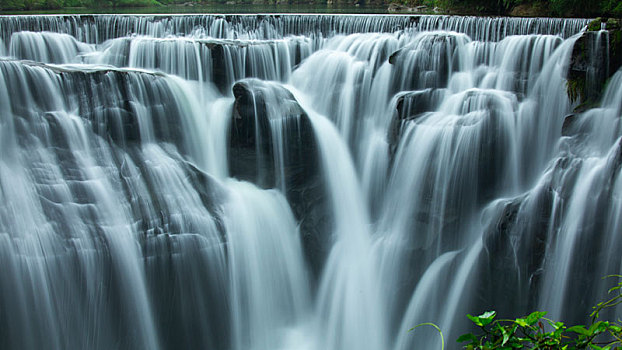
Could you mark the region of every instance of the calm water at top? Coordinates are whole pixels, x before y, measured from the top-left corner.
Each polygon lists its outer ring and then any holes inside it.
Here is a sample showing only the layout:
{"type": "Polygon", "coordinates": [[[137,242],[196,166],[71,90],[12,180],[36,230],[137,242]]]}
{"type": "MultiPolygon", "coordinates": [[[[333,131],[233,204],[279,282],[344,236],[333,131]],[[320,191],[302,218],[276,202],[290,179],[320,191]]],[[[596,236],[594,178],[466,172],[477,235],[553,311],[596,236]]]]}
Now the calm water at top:
{"type": "Polygon", "coordinates": [[[356,6],[349,4],[336,4],[332,5],[320,4],[300,4],[296,5],[284,4],[214,4],[204,5],[200,4],[195,6],[183,6],[177,5],[142,7],[133,7],[110,9],[112,8],[67,8],[55,10],[21,11],[0,11],[1,14],[94,14],[114,13],[116,14],[188,14],[192,13],[221,14],[231,14],[236,13],[240,14],[255,13],[321,13],[344,14],[388,14],[387,7],[370,5],[364,6],[356,6]]]}

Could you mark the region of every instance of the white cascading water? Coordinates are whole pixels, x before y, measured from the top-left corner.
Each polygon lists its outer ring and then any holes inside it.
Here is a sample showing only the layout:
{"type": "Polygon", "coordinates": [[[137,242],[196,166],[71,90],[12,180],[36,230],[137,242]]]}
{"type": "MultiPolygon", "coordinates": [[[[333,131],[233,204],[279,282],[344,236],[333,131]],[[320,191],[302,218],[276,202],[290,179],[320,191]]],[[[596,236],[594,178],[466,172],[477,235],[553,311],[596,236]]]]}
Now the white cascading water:
{"type": "MultiPolygon", "coordinates": [[[[0,16],[0,301],[0,349],[148,349],[193,348],[230,350],[374,350],[439,349],[439,333],[421,328],[408,332],[416,324],[433,321],[442,328],[449,348],[457,348],[452,339],[471,329],[465,315],[495,309],[504,317],[515,317],[540,309],[567,323],[584,322],[591,305],[604,298],[609,284],[600,277],[622,271],[622,171],[622,71],[613,75],[596,107],[577,114],[567,95],[566,76],[576,41],[589,20],[426,16],[222,15],[155,16],[93,15],[85,16],[0,16]]],[[[598,32],[591,51],[608,42],[605,32],[598,32]]],[[[622,316],[620,307],[606,314],[612,318],[622,316]]],[[[590,80],[599,72],[590,61],[590,80]]]]}
{"type": "Polygon", "coordinates": [[[371,239],[370,220],[361,194],[359,181],[346,145],[333,124],[323,116],[312,113],[310,107],[301,95],[298,99],[303,107],[310,111],[310,118],[316,134],[320,154],[322,171],[325,175],[334,219],[334,242],[330,250],[318,291],[317,310],[316,348],[325,349],[382,349],[387,347],[384,326],[384,303],[379,292],[379,281],[371,239]]]}
{"type": "Polygon", "coordinates": [[[231,191],[224,209],[224,226],[228,235],[228,258],[230,274],[233,327],[233,349],[280,349],[290,327],[304,320],[310,306],[309,296],[310,292],[296,223],[284,197],[277,190],[263,191],[248,183],[230,180],[226,187],[231,191]]]}

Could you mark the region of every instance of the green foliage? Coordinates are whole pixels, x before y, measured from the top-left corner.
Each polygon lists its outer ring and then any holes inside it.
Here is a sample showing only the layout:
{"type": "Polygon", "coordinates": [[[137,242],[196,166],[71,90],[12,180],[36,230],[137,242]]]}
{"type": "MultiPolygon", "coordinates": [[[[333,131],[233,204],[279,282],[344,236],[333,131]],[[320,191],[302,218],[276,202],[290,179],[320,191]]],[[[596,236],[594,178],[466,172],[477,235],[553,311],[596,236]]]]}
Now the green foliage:
{"type": "Polygon", "coordinates": [[[590,315],[591,321],[589,325],[580,325],[568,327],[563,322],[556,322],[545,317],[546,312],[534,312],[525,317],[505,320],[495,320],[496,312],[490,311],[478,316],[467,315],[469,319],[481,329],[482,333],[478,335],[468,333],[461,336],[456,341],[460,343],[465,343],[464,348],[470,350],[491,350],[495,349],[506,350],[523,348],[528,349],[548,350],[559,349],[565,350],[580,349],[609,350],[622,348],[622,321],[612,322],[599,320],[602,311],[616,306],[622,303],[622,275],[614,275],[606,277],[614,277],[619,279],[618,284],[609,290],[609,294],[616,294],[610,298],[596,305],[590,315]]]}
{"type": "Polygon", "coordinates": [[[157,6],[161,4],[156,0],[0,0],[0,10],[32,10],[55,9],[76,7],[99,8],[132,7],[157,6]]]}
{"type": "Polygon", "coordinates": [[[601,28],[602,18],[598,17],[590,22],[588,25],[588,31],[599,31],[601,28]]]}
{"type": "Polygon", "coordinates": [[[434,0],[434,7],[437,7],[445,10],[451,7],[452,5],[452,0],[434,0]]]}
{"type": "Polygon", "coordinates": [[[618,0],[602,0],[601,3],[601,8],[602,12],[610,15],[617,16],[622,16],[622,1],[618,0]]]}
{"type": "Polygon", "coordinates": [[[492,14],[501,15],[510,14],[515,7],[523,5],[534,10],[541,15],[592,17],[600,15],[607,16],[622,16],[622,0],[509,0],[386,0],[389,2],[396,2],[411,6],[424,4],[430,8],[438,7],[446,12],[468,14],[492,14]]]}
{"type": "Polygon", "coordinates": [[[567,78],[566,86],[567,94],[571,102],[579,101],[582,103],[586,102],[585,99],[586,94],[585,91],[586,81],[585,76],[576,76],[567,78]]]}
{"type": "Polygon", "coordinates": [[[553,13],[558,16],[579,16],[583,17],[590,16],[595,14],[599,14],[601,10],[601,3],[605,2],[610,0],[549,0],[550,6],[553,13]]]}
{"type": "Polygon", "coordinates": [[[491,323],[495,316],[496,316],[496,312],[494,311],[490,311],[478,316],[473,316],[469,314],[468,313],[467,317],[478,326],[483,327],[491,323]]]}
{"type": "Polygon", "coordinates": [[[465,8],[475,9],[479,13],[502,14],[506,13],[514,6],[521,2],[518,0],[444,0],[445,5],[451,7],[457,6],[465,8]]]}

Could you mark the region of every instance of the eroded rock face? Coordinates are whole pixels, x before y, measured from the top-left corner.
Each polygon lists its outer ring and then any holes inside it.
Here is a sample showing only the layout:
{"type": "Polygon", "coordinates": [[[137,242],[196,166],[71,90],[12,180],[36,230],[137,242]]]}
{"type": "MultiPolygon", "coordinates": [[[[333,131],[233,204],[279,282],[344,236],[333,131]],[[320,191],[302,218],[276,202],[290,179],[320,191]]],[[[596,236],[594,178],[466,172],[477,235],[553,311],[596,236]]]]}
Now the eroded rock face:
{"type": "Polygon", "coordinates": [[[600,94],[601,88],[608,76],[607,57],[608,59],[607,44],[606,36],[599,32],[586,32],[576,41],[571,58],[568,75],[568,92],[571,100],[578,100],[582,103],[586,101],[592,101],[597,100],[600,94]]]}
{"type": "Polygon", "coordinates": [[[441,103],[445,93],[445,89],[425,89],[401,94],[395,103],[396,108],[396,112],[389,128],[389,133],[388,138],[390,145],[390,154],[392,158],[394,155],[404,123],[408,121],[414,121],[428,113],[435,111],[441,103]]]}
{"type": "MultiPolygon", "coordinates": [[[[475,89],[448,97],[443,89],[427,89],[404,94],[396,103],[397,112],[389,130],[389,135],[392,163],[397,147],[404,142],[404,132],[409,128],[415,131],[424,130],[430,125],[435,125],[445,131],[431,136],[439,142],[447,142],[456,146],[455,161],[456,165],[465,175],[470,173],[477,188],[469,197],[476,198],[476,203],[484,203],[497,195],[506,184],[504,179],[513,174],[507,173],[512,165],[507,155],[515,151],[512,144],[508,142],[512,127],[513,115],[517,108],[516,99],[509,93],[493,93],[489,91],[475,89]],[[444,98],[448,98],[441,108],[439,107],[444,98]],[[444,111],[437,112],[439,108],[444,111]]],[[[428,147],[423,144],[419,147],[428,147]]]]}
{"type": "Polygon", "coordinates": [[[290,92],[280,84],[252,79],[247,79],[234,84],[233,89],[235,100],[230,131],[229,152],[229,167],[231,176],[254,183],[262,188],[278,188],[285,194],[300,225],[305,251],[314,269],[319,272],[319,265],[326,253],[326,228],[329,222],[325,199],[325,190],[320,180],[318,148],[312,126],[308,116],[290,92]]]}
{"type": "Polygon", "coordinates": [[[550,222],[553,204],[553,195],[550,188],[544,188],[529,195],[524,195],[513,199],[498,203],[497,216],[491,220],[484,236],[484,247],[485,251],[484,260],[481,267],[485,282],[479,291],[485,295],[487,304],[481,307],[490,307],[494,304],[500,312],[512,312],[518,306],[513,303],[508,303],[503,296],[511,292],[525,296],[519,308],[530,308],[537,307],[537,300],[526,297],[533,296],[540,286],[539,282],[542,276],[547,246],[550,222]],[[531,281],[526,285],[521,285],[520,281],[531,281]],[[530,236],[529,239],[518,239],[522,236],[530,236]],[[528,214],[537,214],[526,219],[528,214]]]}
{"type": "Polygon", "coordinates": [[[576,101],[582,104],[598,101],[600,98],[607,80],[622,66],[622,33],[616,20],[598,19],[588,25],[588,30],[575,42],[567,74],[568,80],[568,94],[571,100],[576,101]]]}
{"type": "Polygon", "coordinates": [[[278,84],[248,79],[234,84],[233,91],[235,97],[230,134],[230,153],[229,162],[231,173],[235,177],[252,182],[263,188],[277,187],[283,189],[293,188],[307,183],[309,178],[317,175],[317,149],[312,127],[306,114],[289,91],[278,84]]]}
{"type": "Polygon", "coordinates": [[[457,56],[453,54],[467,40],[465,35],[461,34],[433,33],[426,33],[419,36],[410,44],[391,54],[388,59],[389,63],[394,66],[394,72],[392,92],[430,88],[442,88],[447,86],[448,78],[452,74],[454,67],[458,67],[457,56]]]}

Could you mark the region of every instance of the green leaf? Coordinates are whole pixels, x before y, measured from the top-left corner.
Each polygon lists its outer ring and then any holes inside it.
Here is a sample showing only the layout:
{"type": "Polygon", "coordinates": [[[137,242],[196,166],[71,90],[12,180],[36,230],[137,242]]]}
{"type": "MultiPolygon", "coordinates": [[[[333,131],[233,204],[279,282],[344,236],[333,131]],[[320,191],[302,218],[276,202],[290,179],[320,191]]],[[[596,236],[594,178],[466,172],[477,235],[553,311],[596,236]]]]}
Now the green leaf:
{"type": "Polygon", "coordinates": [[[514,322],[520,326],[523,327],[528,327],[529,325],[527,323],[525,319],[521,318],[517,318],[514,322]]]}
{"type": "Polygon", "coordinates": [[[470,315],[471,314],[467,314],[467,317],[474,323],[479,326],[483,326],[483,325],[480,320],[479,317],[470,315]]]}
{"type": "Polygon", "coordinates": [[[559,341],[556,339],[547,339],[545,343],[546,345],[551,346],[559,345],[559,341]]]}
{"type": "Polygon", "coordinates": [[[490,324],[493,320],[496,315],[496,311],[488,311],[478,316],[479,321],[480,321],[483,326],[490,324]]]}
{"type": "Polygon", "coordinates": [[[536,312],[531,313],[525,320],[527,324],[532,325],[536,323],[540,318],[544,317],[547,313],[548,312],[540,312],[536,311],[536,312]]]}
{"type": "Polygon", "coordinates": [[[503,327],[499,326],[499,328],[501,331],[503,335],[503,339],[502,344],[504,347],[505,345],[508,341],[510,337],[510,335],[508,331],[503,327]]]}
{"type": "Polygon", "coordinates": [[[457,342],[460,343],[468,341],[473,342],[477,342],[478,339],[474,334],[470,333],[466,333],[468,334],[464,334],[459,337],[458,336],[457,342]]]}
{"type": "Polygon", "coordinates": [[[482,327],[487,325],[491,323],[496,315],[496,311],[489,311],[477,316],[473,316],[467,313],[467,317],[478,326],[482,327]]]}
{"type": "Polygon", "coordinates": [[[622,327],[621,327],[617,325],[613,324],[614,325],[610,325],[609,328],[614,332],[622,332],[622,327]]]}
{"type": "Polygon", "coordinates": [[[604,332],[608,329],[609,325],[609,323],[605,321],[598,321],[591,325],[588,331],[591,334],[598,334],[604,332]]]}
{"type": "Polygon", "coordinates": [[[590,332],[589,331],[585,329],[585,327],[581,325],[576,325],[578,326],[574,326],[567,329],[567,331],[576,333],[582,335],[589,336],[590,334],[590,332]]]}

